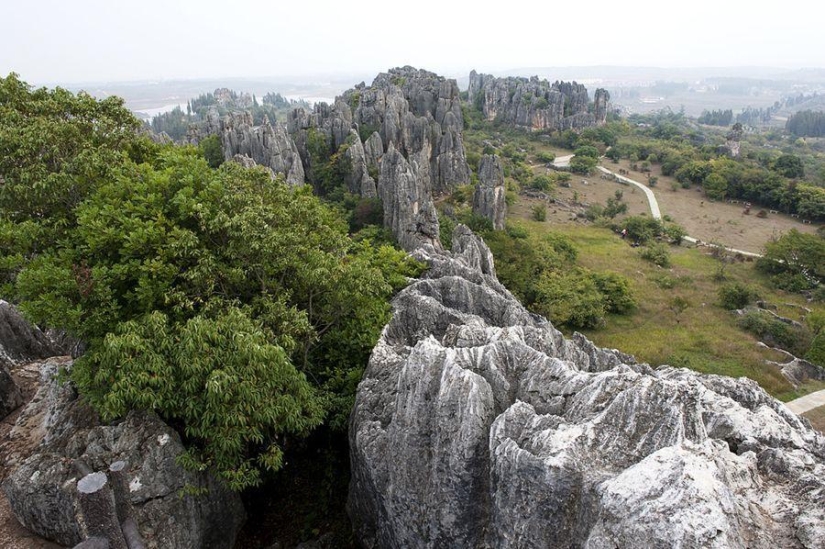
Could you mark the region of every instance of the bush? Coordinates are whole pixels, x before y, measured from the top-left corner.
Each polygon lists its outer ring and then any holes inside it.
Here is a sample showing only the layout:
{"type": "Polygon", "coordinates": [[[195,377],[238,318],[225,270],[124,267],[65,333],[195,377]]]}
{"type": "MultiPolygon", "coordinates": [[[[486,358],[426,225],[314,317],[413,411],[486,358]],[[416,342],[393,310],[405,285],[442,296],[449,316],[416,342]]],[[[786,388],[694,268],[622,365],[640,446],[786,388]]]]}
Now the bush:
{"type": "Polygon", "coordinates": [[[805,356],[811,345],[811,334],[806,328],[786,323],[765,312],[759,311],[750,311],[739,319],[738,324],[741,328],[755,335],[767,345],[781,348],[798,357],[805,356]]]}
{"type": "Polygon", "coordinates": [[[125,163],[117,176],[105,181],[75,210],[77,225],[56,251],[43,253],[20,273],[17,282],[22,308],[35,322],[60,328],[89,344],[87,353],[75,362],[72,374],[82,394],[108,421],[133,410],[154,410],[186,433],[189,466],[209,468],[233,490],[255,485],[260,479],[260,470],[280,467],[283,439],[303,436],[325,417],[332,427],[344,427],[361,372],[389,314],[388,299],[417,269],[400,251],[349,240],[345,221],[306,189],[294,190],[260,170],[227,163],[213,171],[194,149],[166,148],[153,166],[125,163]]]}
{"type": "Polygon", "coordinates": [[[741,283],[735,282],[721,286],[718,291],[719,300],[722,307],[729,310],[742,309],[745,307],[757,297],[756,291],[751,287],[741,283]]]}
{"type": "Polygon", "coordinates": [[[542,222],[546,221],[547,211],[546,205],[542,204],[533,206],[531,210],[531,216],[534,221],[542,222]]]}
{"type": "Polygon", "coordinates": [[[650,217],[644,216],[632,216],[625,219],[622,228],[626,229],[628,236],[632,241],[644,244],[658,237],[662,232],[663,228],[661,222],[650,217]]]}
{"type": "Polygon", "coordinates": [[[805,355],[805,359],[821,367],[825,368],[825,332],[820,332],[813,340],[808,351],[805,355]]]}
{"type": "Polygon", "coordinates": [[[661,267],[666,268],[670,267],[671,263],[669,251],[666,246],[660,243],[653,243],[645,246],[640,253],[640,257],[645,260],[653,263],[661,267]]]}
{"type": "Polygon", "coordinates": [[[536,175],[530,179],[527,185],[530,188],[545,192],[551,191],[555,188],[555,184],[553,179],[547,175],[536,175]]]}
{"type": "Polygon", "coordinates": [[[598,160],[589,156],[574,156],[570,161],[570,170],[574,173],[582,175],[587,175],[591,173],[598,163],[598,160]]]}
{"type": "Polygon", "coordinates": [[[592,277],[598,289],[602,294],[604,298],[605,308],[607,312],[619,314],[627,314],[633,311],[637,306],[631,290],[629,281],[626,277],[613,273],[592,273],[592,277]]]}
{"type": "Polygon", "coordinates": [[[209,135],[200,141],[199,147],[203,156],[206,160],[209,166],[213,168],[218,168],[223,163],[225,158],[220,138],[216,135],[209,135]]]}
{"type": "Polygon", "coordinates": [[[555,159],[555,155],[550,152],[546,152],[542,151],[537,154],[537,159],[541,162],[547,164],[552,163],[555,159]]]}

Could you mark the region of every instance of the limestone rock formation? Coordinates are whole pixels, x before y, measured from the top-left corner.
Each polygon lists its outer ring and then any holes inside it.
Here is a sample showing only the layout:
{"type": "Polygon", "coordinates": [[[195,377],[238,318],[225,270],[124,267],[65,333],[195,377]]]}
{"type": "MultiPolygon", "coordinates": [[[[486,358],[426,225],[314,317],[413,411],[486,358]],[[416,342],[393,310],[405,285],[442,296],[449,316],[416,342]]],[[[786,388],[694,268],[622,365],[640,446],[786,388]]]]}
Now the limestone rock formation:
{"type": "Polygon", "coordinates": [[[4,418],[23,403],[23,397],[9,370],[13,366],[29,361],[59,354],[60,346],[38,328],[26,321],[15,307],[0,298],[0,419],[4,418]]]}
{"type": "Polygon", "coordinates": [[[252,115],[248,112],[236,112],[226,116],[221,120],[220,133],[224,153],[226,160],[230,160],[237,155],[247,156],[260,165],[270,168],[276,173],[284,174],[287,184],[294,186],[302,185],[304,181],[304,171],[298,150],[295,144],[282,126],[278,124],[272,126],[267,118],[262,125],[257,127],[252,125],[252,115]]]}
{"type": "Polygon", "coordinates": [[[32,400],[21,413],[9,435],[7,463],[2,464],[10,473],[3,486],[13,512],[20,522],[35,534],[64,545],[72,546],[81,541],[83,533],[77,518],[77,480],[83,477],[83,464],[95,471],[104,471],[115,461],[124,460],[128,465],[127,477],[131,501],[140,532],[148,548],[232,548],[244,515],[239,496],[223,488],[208,475],[184,470],[175,461],[184,449],[177,434],[154,415],[131,413],[122,421],[112,424],[102,424],[77,394],[71,383],[62,383],[56,378],[59,367],[70,367],[70,360],[57,358],[45,361],[41,368],[41,385],[32,400]],[[185,487],[204,490],[204,495],[183,495],[185,487]]]}
{"type": "Polygon", "coordinates": [[[458,87],[454,80],[449,80],[427,71],[404,67],[379,74],[370,86],[362,83],[342,94],[332,105],[316,104],[312,112],[297,108],[288,115],[287,127],[296,144],[309,179],[314,179],[312,150],[326,146],[325,154],[331,156],[345,143],[348,147],[345,156],[350,162],[349,189],[364,196],[373,196],[373,174],[378,174],[377,193],[384,201],[385,219],[400,241],[408,243],[431,241],[429,230],[437,234],[437,220],[429,195],[449,191],[470,181],[470,170],[466,160],[463,142],[463,120],[458,87]],[[388,189],[416,189],[408,196],[389,196],[388,189]],[[412,225],[426,231],[411,239],[409,229],[412,225]],[[389,157],[391,164],[386,170],[383,165],[389,157]],[[411,225],[412,218],[420,220],[411,225]],[[385,175],[393,179],[382,180],[385,175]]]}
{"type": "Polygon", "coordinates": [[[408,162],[392,143],[382,159],[378,190],[384,209],[384,226],[391,229],[400,246],[406,250],[413,250],[424,245],[428,245],[440,248],[438,218],[429,192],[423,185],[415,165],[408,162]]]}
{"type": "Polygon", "coordinates": [[[594,112],[595,120],[597,125],[602,125],[606,123],[606,118],[607,118],[610,95],[608,91],[602,88],[597,88],[594,94],[594,112]]]}
{"type": "Polygon", "coordinates": [[[349,168],[349,176],[348,185],[351,193],[365,197],[373,198],[377,195],[376,185],[375,181],[369,172],[369,166],[363,145],[356,130],[351,129],[349,136],[345,142],[348,146],[345,153],[345,158],[349,168]]]}
{"type": "Polygon", "coordinates": [[[484,155],[479,163],[478,176],[479,181],[473,196],[473,213],[491,220],[494,230],[504,230],[506,211],[504,172],[499,157],[495,155],[484,155]]]}
{"type": "Polygon", "coordinates": [[[395,297],[392,317],[375,348],[358,391],[350,422],[352,478],[348,505],[358,539],[366,547],[584,547],[594,549],[622,547],[748,547],[753,548],[820,547],[825,536],[825,438],[750,380],[700,374],[672,367],[653,368],[617,351],[598,348],[578,333],[568,340],[547,321],[528,312],[496,279],[489,248],[461,225],[454,232],[452,253],[423,246],[413,254],[431,265],[430,271],[395,297]]]}
{"type": "Polygon", "coordinates": [[[603,123],[606,119],[609,96],[605,90],[597,90],[595,97],[595,115],[588,110],[588,93],[585,85],[558,81],[552,84],[535,76],[529,79],[519,77],[497,78],[490,75],[479,74],[474,69],[470,74],[468,93],[468,101],[482,111],[487,120],[497,120],[508,125],[536,131],[575,129],[588,127],[603,123]]]}

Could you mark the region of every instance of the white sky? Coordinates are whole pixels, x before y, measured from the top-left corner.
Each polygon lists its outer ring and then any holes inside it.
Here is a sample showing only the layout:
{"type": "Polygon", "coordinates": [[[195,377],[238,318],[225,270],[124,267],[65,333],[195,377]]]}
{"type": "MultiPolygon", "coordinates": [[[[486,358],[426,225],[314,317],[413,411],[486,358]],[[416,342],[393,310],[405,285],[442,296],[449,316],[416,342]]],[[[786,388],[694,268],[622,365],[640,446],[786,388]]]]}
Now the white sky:
{"type": "Polygon", "coordinates": [[[0,0],[0,76],[14,71],[31,84],[211,77],[240,77],[302,75],[335,72],[376,72],[407,64],[447,74],[463,74],[473,68],[486,72],[511,68],[604,65],[676,67],[745,66],[801,68],[825,66],[825,33],[821,29],[825,6],[820,0],[793,0],[780,3],[736,0],[613,0],[472,1],[438,0],[300,0],[295,2],[239,0],[0,0]]]}

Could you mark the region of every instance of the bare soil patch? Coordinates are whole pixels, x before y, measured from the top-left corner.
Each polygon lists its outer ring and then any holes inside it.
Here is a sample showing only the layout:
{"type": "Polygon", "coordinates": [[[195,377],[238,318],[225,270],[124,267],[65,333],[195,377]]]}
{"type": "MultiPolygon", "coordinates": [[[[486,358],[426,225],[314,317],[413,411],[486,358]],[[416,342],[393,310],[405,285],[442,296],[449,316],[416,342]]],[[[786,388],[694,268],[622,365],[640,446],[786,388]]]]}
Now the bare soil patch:
{"type": "MultiPolygon", "coordinates": [[[[700,240],[755,253],[762,253],[765,243],[793,229],[808,233],[814,233],[819,225],[803,224],[800,220],[781,213],[772,213],[768,210],[754,204],[749,214],[744,213],[744,203],[713,202],[707,199],[701,189],[694,186],[685,190],[674,178],[662,175],[660,166],[654,165],[650,174],[658,177],[658,183],[653,189],[663,215],[668,215],[676,222],[685,228],[689,235],[700,240]],[[768,217],[761,218],[757,216],[758,212],[764,209],[768,217]]],[[[620,167],[629,171],[628,177],[644,184],[647,180],[647,174],[630,170],[628,160],[622,160],[617,164],[603,158],[602,165],[608,169],[617,172],[620,167]]]]}

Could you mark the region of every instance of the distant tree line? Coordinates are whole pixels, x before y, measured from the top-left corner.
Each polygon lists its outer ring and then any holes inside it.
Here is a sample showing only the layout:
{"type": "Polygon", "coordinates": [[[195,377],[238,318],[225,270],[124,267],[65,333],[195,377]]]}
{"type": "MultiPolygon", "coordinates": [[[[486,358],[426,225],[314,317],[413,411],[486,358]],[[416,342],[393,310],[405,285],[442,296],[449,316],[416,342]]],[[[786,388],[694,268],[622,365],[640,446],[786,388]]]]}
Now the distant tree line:
{"type": "Polygon", "coordinates": [[[825,112],[819,111],[806,110],[798,112],[790,117],[786,124],[786,129],[795,136],[816,137],[821,137],[825,136],[825,112]]]}
{"type": "Polygon", "coordinates": [[[718,126],[726,126],[730,125],[733,119],[733,113],[732,109],[722,110],[721,109],[712,111],[704,110],[698,119],[698,123],[718,126]]]}

